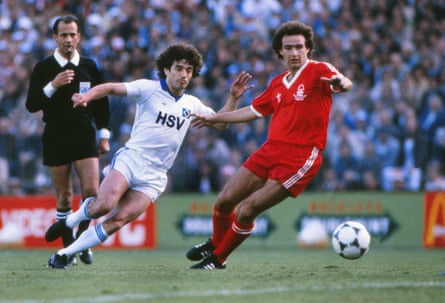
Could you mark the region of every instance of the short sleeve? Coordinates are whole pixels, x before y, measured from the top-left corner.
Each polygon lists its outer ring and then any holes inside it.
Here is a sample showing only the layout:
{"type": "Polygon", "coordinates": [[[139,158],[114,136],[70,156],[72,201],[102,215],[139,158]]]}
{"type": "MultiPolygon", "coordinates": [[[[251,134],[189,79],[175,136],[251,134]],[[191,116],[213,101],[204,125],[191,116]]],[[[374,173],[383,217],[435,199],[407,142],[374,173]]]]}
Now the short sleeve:
{"type": "Polygon", "coordinates": [[[156,90],[159,86],[158,82],[156,81],[145,79],[140,79],[129,82],[125,82],[124,84],[126,88],[127,93],[127,97],[135,101],[136,103],[144,101],[146,97],[145,95],[150,91],[152,90],[156,90]]]}

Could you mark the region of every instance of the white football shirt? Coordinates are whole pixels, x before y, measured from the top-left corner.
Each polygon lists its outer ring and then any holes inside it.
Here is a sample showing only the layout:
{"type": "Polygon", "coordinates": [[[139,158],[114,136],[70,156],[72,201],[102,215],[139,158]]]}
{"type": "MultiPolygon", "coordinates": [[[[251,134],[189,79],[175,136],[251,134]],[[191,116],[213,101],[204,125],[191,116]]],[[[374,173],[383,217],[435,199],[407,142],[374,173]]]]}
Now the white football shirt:
{"type": "Polygon", "coordinates": [[[125,145],[126,147],[137,151],[143,158],[156,167],[167,170],[172,166],[188,129],[192,118],[190,113],[214,113],[213,109],[205,105],[197,98],[191,95],[185,93],[181,96],[176,98],[169,93],[165,80],[158,81],[145,79],[139,79],[125,84],[129,101],[136,103],[135,119],[131,131],[130,138],[125,145]]]}

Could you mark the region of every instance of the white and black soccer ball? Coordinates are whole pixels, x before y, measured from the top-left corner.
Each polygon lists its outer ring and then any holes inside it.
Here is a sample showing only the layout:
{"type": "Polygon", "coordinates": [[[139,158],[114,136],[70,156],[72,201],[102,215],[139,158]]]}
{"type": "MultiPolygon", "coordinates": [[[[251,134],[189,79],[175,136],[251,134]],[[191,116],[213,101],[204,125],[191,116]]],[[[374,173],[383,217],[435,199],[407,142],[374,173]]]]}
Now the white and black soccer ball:
{"type": "Polygon", "coordinates": [[[368,231],[364,225],[358,222],[354,221],[348,221],[344,222],[337,226],[332,235],[332,244],[333,248],[337,254],[346,259],[351,259],[349,260],[357,259],[361,257],[367,253],[370,247],[371,237],[368,231]]]}

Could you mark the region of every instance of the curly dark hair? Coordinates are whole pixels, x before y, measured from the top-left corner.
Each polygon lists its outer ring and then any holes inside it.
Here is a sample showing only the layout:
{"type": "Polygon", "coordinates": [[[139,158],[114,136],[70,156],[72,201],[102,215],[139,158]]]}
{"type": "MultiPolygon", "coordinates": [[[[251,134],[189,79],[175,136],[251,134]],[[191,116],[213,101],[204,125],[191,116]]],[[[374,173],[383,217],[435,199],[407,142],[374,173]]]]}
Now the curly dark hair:
{"type": "Polygon", "coordinates": [[[203,65],[203,60],[202,56],[195,46],[183,43],[179,43],[170,46],[164,51],[160,54],[156,61],[156,65],[158,70],[158,77],[162,79],[167,78],[164,72],[164,68],[171,68],[171,67],[175,61],[185,60],[189,64],[193,66],[193,78],[199,76],[201,69],[203,65]]]}
{"type": "Polygon", "coordinates": [[[315,45],[314,41],[314,37],[312,28],[298,21],[289,21],[282,24],[276,31],[272,39],[272,47],[279,59],[283,59],[283,56],[279,53],[282,48],[282,40],[283,36],[290,35],[303,35],[305,38],[305,47],[309,49],[308,56],[309,58],[315,45]]]}

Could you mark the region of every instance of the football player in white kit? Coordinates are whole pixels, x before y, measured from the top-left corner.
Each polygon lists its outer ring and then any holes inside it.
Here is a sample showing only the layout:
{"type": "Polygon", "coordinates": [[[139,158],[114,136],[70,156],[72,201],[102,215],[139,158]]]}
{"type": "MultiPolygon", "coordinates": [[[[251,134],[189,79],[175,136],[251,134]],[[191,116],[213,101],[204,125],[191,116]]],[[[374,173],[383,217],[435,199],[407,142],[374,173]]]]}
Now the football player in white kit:
{"type": "MultiPolygon", "coordinates": [[[[167,184],[167,171],[171,168],[191,122],[191,113],[214,113],[213,109],[205,105],[197,98],[184,92],[192,78],[199,76],[203,61],[201,54],[194,46],[180,43],[168,47],[156,60],[159,80],[140,79],[131,82],[105,83],[97,86],[82,94],[73,94],[72,99],[74,107],[86,106],[88,102],[110,95],[126,96],[130,101],[136,103],[136,112],[130,138],[123,147],[116,152],[110,165],[110,170],[100,185],[98,196],[87,199],[82,203],[78,210],[67,216],[66,220],[57,221],[48,229],[46,237],[58,238],[65,225],[72,228],[84,220],[96,219],[109,213],[106,219],[85,231],[71,245],[56,252],[49,259],[48,266],[54,268],[65,268],[70,256],[104,242],[111,235],[143,213],[151,203],[155,202],[164,191],[167,184]]],[[[229,111],[236,108],[238,99],[251,87],[247,85],[251,78],[250,73],[242,72],[231,86],[228,100],[219,111],[229,111]]],[[[212,127],[221,130],[225,129],[228,124],[216,122],[212,127]]]]}

